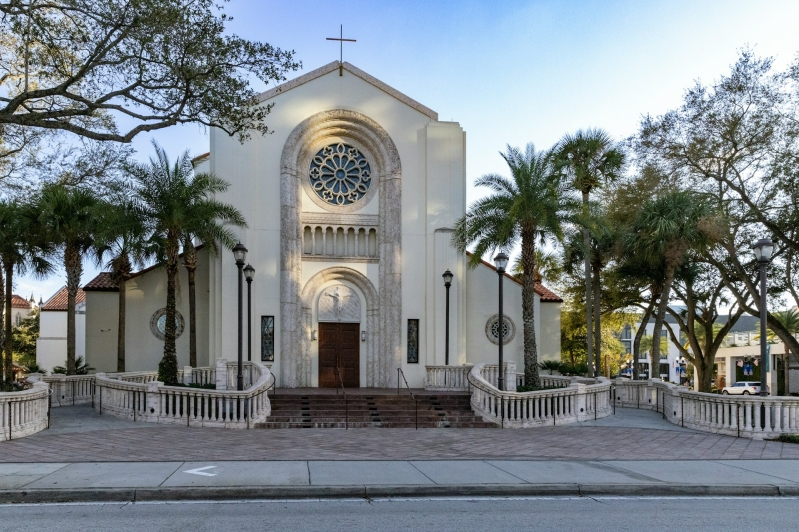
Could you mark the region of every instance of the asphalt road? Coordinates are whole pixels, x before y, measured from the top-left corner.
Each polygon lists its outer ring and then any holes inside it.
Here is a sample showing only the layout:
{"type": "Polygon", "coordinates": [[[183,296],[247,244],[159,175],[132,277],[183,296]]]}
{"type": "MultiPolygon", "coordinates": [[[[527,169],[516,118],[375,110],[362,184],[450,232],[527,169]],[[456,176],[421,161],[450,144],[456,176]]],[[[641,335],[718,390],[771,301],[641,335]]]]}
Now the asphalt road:
{"type": "Polygon", "coordinates": [[[275,530],[282,532],[315,530],[324,531],[387,531],[425,530],[465,532],[495,530],[553,530],[602,532],[643,531],[647,532],[672,531],[796,531],[799,512],[799,498],[596,498],[440,499],[345,500],[271,502],[247,501],[233,503],[185,502],[163,503],[12,505],[0,506],[0,530],[75,531],[87,532],[96,530],[133,531],[221,531],[275,530]]]}

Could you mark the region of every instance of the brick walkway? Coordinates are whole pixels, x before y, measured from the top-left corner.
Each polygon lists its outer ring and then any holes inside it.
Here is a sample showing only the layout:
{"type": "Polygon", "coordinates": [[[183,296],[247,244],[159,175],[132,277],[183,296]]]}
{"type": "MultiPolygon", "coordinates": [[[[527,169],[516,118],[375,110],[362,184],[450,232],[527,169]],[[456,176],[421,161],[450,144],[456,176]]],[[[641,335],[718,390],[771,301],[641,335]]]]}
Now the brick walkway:
{"type": "Polygon", "coordinates": [[[327,429],[235,430],[165,426],[112,420],[107,416],[98,416],[85,407],[75,407],[71,414],[69,408],[53,410],[55,428],[22,439],[0,443],[0,462],[164,461],[253,460],[423,460],[433,459],[651,460],[742,459],[799,459],[799,445],[753,440],[678,430],[609,426],[568,426],[513,430],[483,429],[327,429]],[[76,412],[82,417],[78,430],[57,426],[58,417],[70,415],[76,412]]]}

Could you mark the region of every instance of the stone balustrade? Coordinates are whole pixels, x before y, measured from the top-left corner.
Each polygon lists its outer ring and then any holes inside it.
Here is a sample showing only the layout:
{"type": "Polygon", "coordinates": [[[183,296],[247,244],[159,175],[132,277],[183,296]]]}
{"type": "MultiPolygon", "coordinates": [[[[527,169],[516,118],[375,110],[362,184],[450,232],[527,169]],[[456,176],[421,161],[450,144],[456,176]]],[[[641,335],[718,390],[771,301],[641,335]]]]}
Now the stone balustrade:
{"type": "Polygon", "coordinates": [[[0,441],[5,441],[31,435],[49,427],[49,403],[50,387],[48,383],[41,381],[35,381],[30,389],[14,392],[0,392],[0,441]]]}
{"type": "Polygon", "coordinates": [[[425,390],[438,391],[465,391],[469,389],[468,374],[472,367],[471,365],[464,365],[460,366],[426,366],[426,373],[425,390]]]}
{"type": "Polygon", "coordinates": [[[26,375],[26,379],[30,382],[37,382],[39,381],[48,383],[51,389],[50,402],[51,407],[59,407],[90,403],[92,401],[94,381],[94,375],[75,375],[69,376],[62,374],[57,374],[46,376],[36,373],[26,375]]]}
{"type": "MultiPolygon", "coordinates": [[[[611,382],[606,378],[591,379],[591,385],[572,381],[567,376],[552,380],[560,387],[556,389],[525,392],[500,391],[490,379],[496,382],[497,366],[492,366],[482,363],[474,366],[468,376],[471,387],[471,408],[486,421],[493,422],[504,428],[522,428],[570,423],[605,417],[612,413],[613,405],[611,398],[611,382]],[[561,386],[565,381],[561,379],[569,379],[570,385],[561,386]]],[[[512,367],[515,378],[515,362],[512,367]]]]}
{"type": "Polygon", "coordinates": [[[245,387],[244,391],[235,391],[237,364],[219,359],[213,372],[208,368],[195,368],[198,372],[186,367],[180,374],[186,384],[193,384],[185,381],[196,378],[202,380],[195,384],[206,384],[213,377],[217,388],[213,390],[187,387],[167,386],[157,381],[135,382],[127,379],[125,374],[114,375],[99,373],[95,375],[95,394],[94,407],[98,412],[136,421],[193,426],[203,426],[234,428],[250,428],[251,424],[263,421],[272,411],[267,392],[274,384],[274,378],[269,369],[258,362],[247,362],[243,364],[245,387]]]}
{"type": "Polygon", "coordinates": [[[799,397],[724,395],[695,392],[687,388],[658,380],[642,381],[632,381],[616,379],[615,400],[617,406],[655,410],[671,423],[705,432],[757,439],[773,438],[783,434],[799,434],[799,397]]]}

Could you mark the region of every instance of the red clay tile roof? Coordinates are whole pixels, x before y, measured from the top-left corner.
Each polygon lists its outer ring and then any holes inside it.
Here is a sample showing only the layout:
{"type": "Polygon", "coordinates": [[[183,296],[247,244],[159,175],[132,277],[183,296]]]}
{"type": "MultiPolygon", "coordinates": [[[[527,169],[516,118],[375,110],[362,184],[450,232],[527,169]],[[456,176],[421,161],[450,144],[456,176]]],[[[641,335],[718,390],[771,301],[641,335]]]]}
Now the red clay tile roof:
{"type": "MultiPolygon", "coordinates": [[[[542,302],[556,302],[561,303],[564,301],[559,296],[547,288],[540,282],[535,282],[535,292],[539,295],[542,302]]],[[[505,272],[504,276],[517,284],[521,285],[523,284],[521,280],[505,272]]],[[[491,269],[495,272],[497,271],[495,266],[481,259],[481,264],[491,269]]],[[[472,253],[466,252],[467,256],[472,256],[472,253]]]]}
{"type": "Polygon", "coordinates": [[[83,290],[88,291],[119,291],[117,284],[112,281],[111,274],[110,272],[101,272],[93,279],[83,286],[83,290]]]}
{"type": "Polygon", "coordinates": [[[12,308],[24,308],[31,309],[31,302],[22,297],[16,294],[12,294],[12,308]]]}
{"type": "MultiPolygon", "coordinates": [[[[40,310],[45,311],[67,311],[67,301],[68,297],[67,288],[65,286],[54,295],[42,306],[40,310]]],[[[76,304],[81,303],[85,301],[85,292],[79,288],[76,297],[76,304]]]]}
{"type": "Polygon", "coordinates": [[[195,166],[200,163],[210,158],[210,151],[205,153],[197,156],[191,159],[191,163],[195,166]]]}

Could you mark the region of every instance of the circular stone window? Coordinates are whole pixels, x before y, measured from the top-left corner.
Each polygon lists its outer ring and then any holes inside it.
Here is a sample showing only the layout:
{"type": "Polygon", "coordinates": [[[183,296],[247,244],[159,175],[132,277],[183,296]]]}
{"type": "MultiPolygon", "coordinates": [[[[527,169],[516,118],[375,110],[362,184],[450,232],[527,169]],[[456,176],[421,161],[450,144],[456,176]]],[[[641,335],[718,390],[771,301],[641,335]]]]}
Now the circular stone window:
{"type": "MultiPolygon", "coordinates": [[[[491,342],[498,345],[499,341],[499,314],[493,316],[487,321],[485,331],[486,331],[486,335],[491,342]]],[[[509,317],[505,315],[503,318],[503,345],[507,345],[512,340],[515,335],[515,325],[509,317]]]]}
{"type": "Polygon", "coordinates": [[[339,207],[345,207],[353,204],[364,198],[370,190],[371,180],[371,171],[369,163],[361,152],[356,148],[344,143],[330,144],[322,149],[311,160],[309,172],[309,185],[317,197],[327,204],[339,207]]]}
{"type": "MultiPolygon", "coordinates": [[[[151,318],[150,323],[151,332],[158,338],[161,340],[165,340],[166,310],[167,309],[163,308],[155,312],[151,318]]],[[[184,320],[181,314],[175,309],[175,324],[176,328],[175,333],[176,338],[180,336],[184,329],[184,320]]]]}

